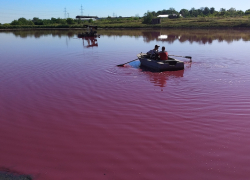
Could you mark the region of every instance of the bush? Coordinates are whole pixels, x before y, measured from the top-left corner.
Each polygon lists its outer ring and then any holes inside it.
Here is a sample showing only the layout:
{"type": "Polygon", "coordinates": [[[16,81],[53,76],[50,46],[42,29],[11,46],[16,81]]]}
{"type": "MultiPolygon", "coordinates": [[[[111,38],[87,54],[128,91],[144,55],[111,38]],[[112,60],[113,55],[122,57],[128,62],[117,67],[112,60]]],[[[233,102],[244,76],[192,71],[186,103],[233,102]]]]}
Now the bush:
{"type": "Polygon", "coordinates": [[[15,20],[11,22],[11,25],[20,25],[20,23],[16,20],[15,20]]]}
{"type": "Polygon", "coordinates": [[[11,25],[34,25],[34,24],[31,20],[27,20],[24,18],[20,18],[17,20],[15,20],[11,22],[11,25]]]}
{"type": "Polygon", "coordinates": [[[67,24],[74,24],[74,20],[71,18],[67,18],[66,20],[67,24]]]}
{"type": "Polygon", "coordinates": [[[34,17],[32,21],[35,25],[44,25],[43,20],[40,19],[36,17],[34,17]]]}
{"type": "Polygon", "coordinates": [[[180,15],[169,15],[168,18],[171,19],[180,18],[180,15]]]}
{"type": "Polygon", "coordinates": [[[148,12],[144,14],[143,21],[144,24],[151,24],[153,18],[153,14],[152,13],[148,11],[148,12]]]}

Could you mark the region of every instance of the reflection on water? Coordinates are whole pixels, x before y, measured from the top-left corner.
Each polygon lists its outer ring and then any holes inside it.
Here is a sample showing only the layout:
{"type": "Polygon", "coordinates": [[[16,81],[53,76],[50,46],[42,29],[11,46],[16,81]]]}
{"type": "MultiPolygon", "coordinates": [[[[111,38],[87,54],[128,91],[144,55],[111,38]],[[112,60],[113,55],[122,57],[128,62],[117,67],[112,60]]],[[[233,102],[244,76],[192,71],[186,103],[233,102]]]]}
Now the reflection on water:
{"type": "MultiPolygon", "coordinates": [[[[167,86],[167,82],[169,79],[176,78],[180,78],[184,76],[184,70],[172,71],[168,71],[160,72],[153,69],[148,68],[144,66],[141,66],[139,61],[134,61],[136,62],[129,63],[130,66],[139,70],[148,78],[149,82],[153,83],[155,85],[153,86],[165,87],[167,86]]],[[[191,64],[193,63],[185,63],[185,68],[191,68],[191,64]]]]}
{"type": "MultiPolygon", "coordinates": [[[[196,30],[198,29],[188,29],[190,30],[182,29],[184,30],[178,29],[165,29],[143,30],[145,29],[139,30],[116,30],[112,29],[108,30],[104,30],[100,29],[99,34],[106,36],[120,36],[143,37],[145,42],[158,41],[164,41],[170,43],[170,44],[176,41],[182,42],[188,42],[192,43],[196,42],[202,44],[210,44],[215,40],[219,42],[225,41],[229,43],[241,40],[246,41],[250,41],[250,29],[245,29],[239,28],[237,29],[226,29],[228,30],[214,29],[206,30],[202,29],[196,30]]],[[[50,35],[59,37],[66,36],[70,38],[76,37],[83,30],[39,30],[35,31],[11,31],[15,36],[23,38],[31,37],[33,36],[37,38],[50,35]]]]}
{"type": "Polygon", "coordinates": [[[156,72],[145,71],[145,73],[148,77],[150,82],[154,84],[156,86],[162,87],[166,87],[167,83],[167,81],[171,78],[178,78],[183,77],[184,74],[184,70],[180,70],[178,71],[170,71],[158,73],[156,72]]]}
{"type": "Polygon", "coordinates": [[[82,37],[81,39],[83,40],[83,47],[87,48],[94,47],[98,47],[98,45],[97,38],[95,37],[82,37]],[[87,42],[87,46],[84,42],[85,41],[87,42]]]}
{"type": "Polygon", "coordinates": [[[168,35],[162,35],[158,36],[158,39],[167,39],[168,37],[168,35]]]}
{"type": "MultiPolygon", "coordinates": [[[[76,32],[80,33],[82,31],[78,30],[63,30],[65,29],[59,30],[53,30],[47,29],[49,30],[25,30],[9,31],[12,33],[17,37],[25,38],[29,37],[33,37],[38,38],[46,36],[58,37],[62,37],[66,36],[70,38],[73,38],[76,34],[76,32]]],[[[8,31],[7,33],[9,33],[8,31]]]]}

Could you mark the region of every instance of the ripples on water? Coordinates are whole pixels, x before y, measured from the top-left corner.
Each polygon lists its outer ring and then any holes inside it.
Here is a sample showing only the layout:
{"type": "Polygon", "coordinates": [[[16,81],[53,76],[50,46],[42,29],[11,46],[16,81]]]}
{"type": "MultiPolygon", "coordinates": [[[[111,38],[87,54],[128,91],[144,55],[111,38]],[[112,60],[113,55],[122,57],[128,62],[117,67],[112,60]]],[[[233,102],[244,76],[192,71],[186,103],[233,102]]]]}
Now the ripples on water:
{"type": "MultiPolygon", "coordinates": [[[[178,31],[176,35],[168,34],[168,40],[157,40],[159,33],[124,31],[125,37],[115,30],[111,36],[108,31],[102,31],[103,35],[97,41],[99,46],[87,47],[87,40],[69,38],[63,35],[59,38],[49,34],[36,39],[31,35],[25,39],[1,32],[0,53],[0,100],[0,124],[0,168],[6,168],[32,175],[36,179],[154,179],[248,179],[250,160],[248,154],[250,150],[249,123],[250,116],[249,112],[250,102],[248,90],[250,86],[249,77],[249,52],[247,46],[249,42],[241,39],[233,40],[237,33],[231,32],[223,35],[227,42],[216,39],[216,33],[221,35],[221,31],[214,33],[214,40],[205,42],[205,38],[188,31],[178,31]],[[130,61],[136,58],[136,54],[150,49],[156,44],[164,45],[170,54],[194,57],[192,64],[185,58],[185,69],[181,71],[169,72],[153,72],[140,67],[139,61],[135,61],[121,68],[115,65],[130,61]]],[[[246,39],[244,32],[240,35],[246,39]]]]}

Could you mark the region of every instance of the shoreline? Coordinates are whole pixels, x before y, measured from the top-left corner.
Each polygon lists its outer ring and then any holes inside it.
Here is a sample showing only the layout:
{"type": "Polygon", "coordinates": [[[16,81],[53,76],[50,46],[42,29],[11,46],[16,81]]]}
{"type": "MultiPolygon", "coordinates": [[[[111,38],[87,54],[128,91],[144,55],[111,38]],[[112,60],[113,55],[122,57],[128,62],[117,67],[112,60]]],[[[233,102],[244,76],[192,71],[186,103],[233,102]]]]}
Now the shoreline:
{"type": "Polygon", "coordinates": [[[0,168],[0,179],[3,180],[31,180],[33,179],[30,175],[24,174],[14,171],[11,170],[6,168],[0,168]]]}
{"type": "Polygon", "coordinates": [[[243,28],[250,28],[250,16],[244,16],[240,17],[201,17],[181,18],[173,19],[165,18],[161,18],[160,24],[144,24],[142,19],[133,20],[133,19],[128,20],[128,19],[121,20],[113,19],[99,20],[91,22],[81,22],[69,24],[59,24],[27,25],[21,25],[1,24],[0,27],[0,31],[11,30],[40,30],[51,29],[49,30],[58,29],[64,30],[77,29],[75,30],[83,29],[87,29],[86,26],[96,26],[100,29],[220,29],[243,28]]]}
{"type": "MultiPolygon", "coordinates": [[[[229,27],[231,26],[225,27],[226,26],[218,27],[213,27],[209,26],[211,27],[107,27],[103,28],[101,27],[97,29],[102,30],[114,29],[118,30],[120,29],[123,30],[136,30],[136,29],[140,30],[145,29],[149,30],[158,29],[175,29],[182,30],[180,29],[186,30],[184,29],[191,30],[195,30],[204,29],[211,30],[219,30],[236,29],[250,29],[250,27],[248,26],[243,26],[229,27]]],[[[7,28],[1,29],[0,27],[0,31],[18,31],[23,30],[21,31],[30,30],[87,30],[87,28],[72,28],[68,27],[70,28],[7,28]]]]}

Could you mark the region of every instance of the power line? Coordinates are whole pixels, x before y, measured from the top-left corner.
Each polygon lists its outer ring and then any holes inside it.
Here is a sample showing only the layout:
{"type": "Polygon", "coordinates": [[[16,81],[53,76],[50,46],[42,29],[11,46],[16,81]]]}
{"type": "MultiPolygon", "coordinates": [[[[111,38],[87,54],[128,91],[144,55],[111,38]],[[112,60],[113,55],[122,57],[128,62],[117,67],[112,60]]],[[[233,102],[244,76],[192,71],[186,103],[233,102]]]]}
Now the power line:
{"type": "Polygon", "coordinates": [[[60,11],[34,11],[26,10],[12,9],[4,9],[4,11],[10,11],[8,10],[14,11],[18,11],[31,12],[62,12],[60,11]]]}
{"type": "MultiPolygon", "coordinates": [[[[15,12],[11,13],[6,13],[0,12],[0,14],[2,14],[6,15],[4,14],[8,15],[6,14],[11,15],[22,15],[20,16],[25,15],[32,15],[35,13],[13,13],[15,12]]],[[[36,13],[34,14],[43,15],[50,15],[55,14],[53,15],[58,15],[61,13],[36,13]]]]}
{"type": "Polygon", "coordinates": [[[81,16],[83,16],[83,10],[85,9],[82,8],[82,4],[81,7],[81,16]]]}
{"type": "Polygon", "coordinates": [[[65,7],[64,10],[64,16],[66,20],[66,12],[67,12],[65,7]]]}

